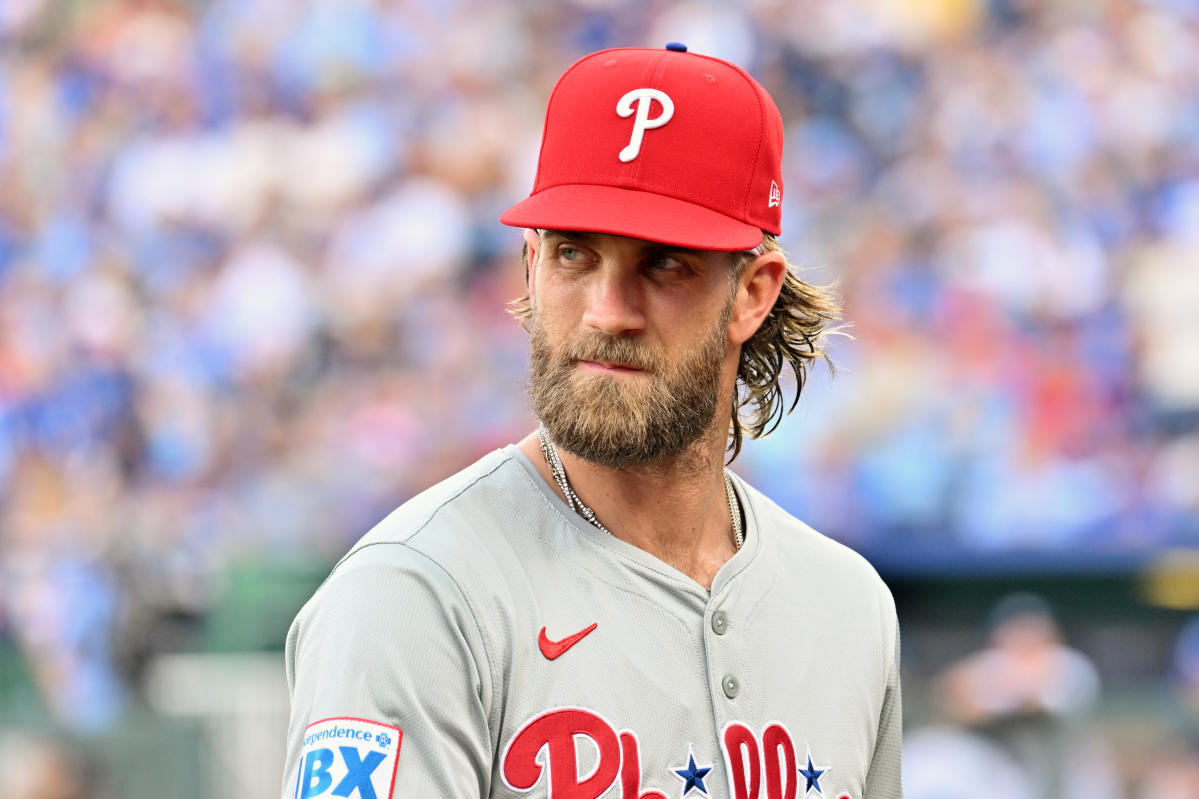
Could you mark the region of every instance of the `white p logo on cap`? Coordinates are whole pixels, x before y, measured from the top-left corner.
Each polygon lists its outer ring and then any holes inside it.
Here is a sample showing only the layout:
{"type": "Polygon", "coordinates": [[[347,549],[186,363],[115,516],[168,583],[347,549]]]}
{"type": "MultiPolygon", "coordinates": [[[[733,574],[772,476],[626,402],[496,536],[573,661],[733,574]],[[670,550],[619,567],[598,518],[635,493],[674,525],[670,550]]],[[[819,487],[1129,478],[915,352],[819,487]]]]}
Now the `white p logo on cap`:
{"type": "Polygon", "coordinates": [[[633,105],[636,104],[636,115],[630,143],[619,152],[619,161],[629,162],[638,156],[645,130],[658,128],[669,122],[673,115],[674,109],[673,101],[665,92],[650,88],[641,88],[628,91],[617,103],[617,112],[621,118],[627,118],[634,113],[633,105]],[[662,111],[660,115],[651,119],[649,116],[653,99],[662,105],[662,111]]]}

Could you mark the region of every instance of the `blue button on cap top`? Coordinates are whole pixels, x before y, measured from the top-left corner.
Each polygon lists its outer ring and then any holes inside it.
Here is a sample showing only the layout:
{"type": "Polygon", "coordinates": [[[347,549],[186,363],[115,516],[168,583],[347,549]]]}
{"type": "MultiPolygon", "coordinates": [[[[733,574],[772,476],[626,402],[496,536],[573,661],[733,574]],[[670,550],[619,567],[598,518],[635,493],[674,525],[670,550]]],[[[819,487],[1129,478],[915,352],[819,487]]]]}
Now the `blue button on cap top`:
{"type": "Polygon", "coordinates": [[[666,49],[671,51],[680,52],[687,52],[688,47],[684,44],[679,42],[671,42],[666,45],[666,49]]]}

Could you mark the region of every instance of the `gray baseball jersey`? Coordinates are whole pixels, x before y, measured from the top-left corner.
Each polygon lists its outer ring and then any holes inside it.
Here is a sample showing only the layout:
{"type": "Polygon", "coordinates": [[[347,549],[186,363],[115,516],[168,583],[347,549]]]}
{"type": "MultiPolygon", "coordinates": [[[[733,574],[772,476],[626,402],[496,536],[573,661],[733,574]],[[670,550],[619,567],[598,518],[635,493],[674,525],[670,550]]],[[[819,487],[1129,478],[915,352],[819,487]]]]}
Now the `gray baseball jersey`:
{"type": "Polygon", "coordinates": [[[710,591],[648,554],[587,524],[559,499],[520,450],[509,445],[399,507],[356,545],[301,611],[287,637],[286,668],[293,701],[283,791],[284,798],[342,797],[415,799],[505,797],[660,799],[667,797],[882,799],[901,798],[899,644],[896,618],[890,593],[863,558],[802,524],[741,480],[734,479],[747,524],[745,545],[718,572],[710,591]]]}

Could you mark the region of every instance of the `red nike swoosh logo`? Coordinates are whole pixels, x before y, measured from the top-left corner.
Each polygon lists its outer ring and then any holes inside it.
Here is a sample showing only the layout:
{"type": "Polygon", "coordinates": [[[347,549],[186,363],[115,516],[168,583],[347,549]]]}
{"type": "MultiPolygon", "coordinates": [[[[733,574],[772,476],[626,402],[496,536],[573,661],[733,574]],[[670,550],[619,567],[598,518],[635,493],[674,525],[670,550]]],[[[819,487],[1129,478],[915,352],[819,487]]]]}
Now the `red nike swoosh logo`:
{"type": "Polygon", "coordinates": [[[592,623],[591,625],[576,633],[558,641],[552,641],[547,636],[545,626],[540,630],[538,644],[541,652],[547,659],[552,660],[559,657],[579,641],[597,628],[598,623],[592,623]]]}

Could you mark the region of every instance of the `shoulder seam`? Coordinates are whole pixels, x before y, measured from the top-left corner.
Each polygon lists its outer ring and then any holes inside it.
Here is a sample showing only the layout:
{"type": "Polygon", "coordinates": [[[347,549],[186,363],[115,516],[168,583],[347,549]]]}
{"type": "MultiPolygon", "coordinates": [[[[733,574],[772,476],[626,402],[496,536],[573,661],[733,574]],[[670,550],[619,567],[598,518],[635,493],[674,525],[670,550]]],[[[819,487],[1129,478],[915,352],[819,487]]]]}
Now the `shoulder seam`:
{"type": "Polygon", "coordinates": [[[498,694],[495,688],[500,682],[494,670],[494,660],[489,651],[487,639],[479,622],[479,614],[475,603],[456,578],[445,566],[429,555],[403,541],[404,542],[394,542],[415,554],[433,566],[448,579],[463,600],[470,613],[471,619],[475,627],[475,631],[481,644],[488,674],[491,684],[489,688],[490,695],[489,710],[489,718],[496,718],[496,703],[498,694]]]}
{"type": "MultiPolygon", "coordinates": [[[[495,660],[489,650],[488,641],[483,632],[483,628],[479,621],[479,614],[477,604],[453,574],[441,563],[430,555],[411,545],[406,541],[386,541],[365,545],[359,549],[385,544],[400,547],[427,563],[448,580],[463,602],[468,611],[477,636],[481,644],[485,668],[490,683],[488,687],[491,695],[488,709],[490,718],[496,718],[496,704],[498,696],[495,686],[502,684],[495,670],[495,660]]],[[[332,579],[332,571],[325,581],[332,579]]]]}
{"type": "Polygon", "coordinates": [[[337,561],[323,583],[328,580],[340,566],[355,554],[370,547],[389,544],[394,544],[407,546],[415,551],[420,551],[408,544],[410,540],[424,530],[444,507],[467,491],[484,478],[489,476],[512,459],[506,454],[495,466],[483,473],[478,475],[473,479],[430,511],[426,519],[416,526],[414,530],[403,540],[376,541],[354,547],[337,561]]]}
{"type": "Polygon", "coordinates": [[[405,540],[378,541],[356,546],[339,559],[314,593],[318,593],[347,560],[357,553],[374,546],[387,545],[400,546],[424,559],[437,568],[450,582],[463,600],[470,613],[475,629],[483,648],[483,654],[491,684],[491,706],[489,710],[494,718],[496,697],[495,685],[500,684],[494,669],[494,660],[488,650],[488,642],[483,634],[476,605],[453,574],[442,564],[432,557],[409,543],[411,539],[427,528],[442,508],[471,488],[484,478],[489,476],[511,460],[511,455],[504,455],[493,467],[478,475],[435,507],[405,540]]]}

